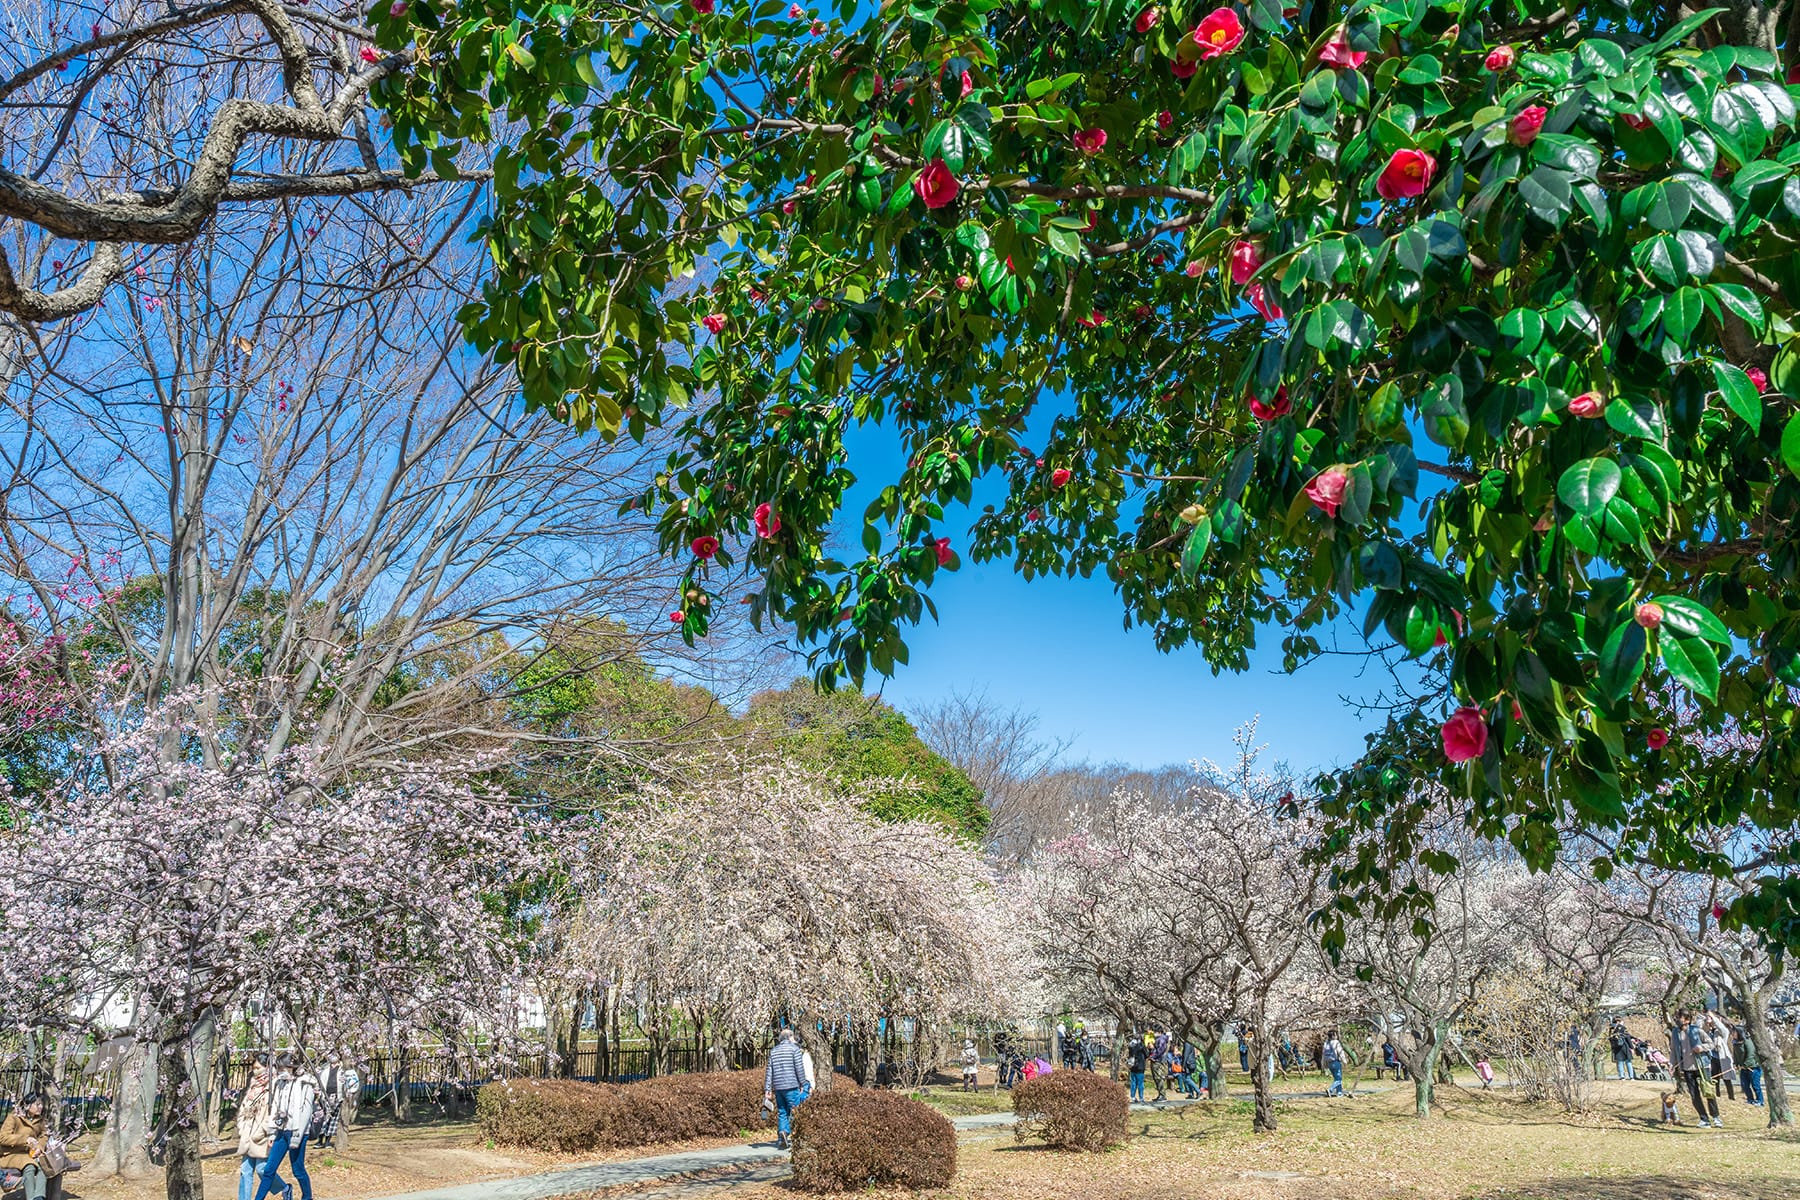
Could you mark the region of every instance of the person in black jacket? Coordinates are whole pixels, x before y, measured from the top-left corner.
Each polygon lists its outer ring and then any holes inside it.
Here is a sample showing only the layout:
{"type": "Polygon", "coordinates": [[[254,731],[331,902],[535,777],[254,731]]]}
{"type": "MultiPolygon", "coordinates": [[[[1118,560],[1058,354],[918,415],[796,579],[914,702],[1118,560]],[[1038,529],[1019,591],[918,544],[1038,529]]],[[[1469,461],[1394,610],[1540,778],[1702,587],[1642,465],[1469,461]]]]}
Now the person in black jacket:
{"type": "Polygon", "coordinates": [[[1615,1068],[1615,1078],[1623,1080],[1636,1079],[1633,1061],[1633,1040],[1620,1020],[1615,1019],[1610,1026],[1609,1041],[1615,1068]]]}
{"type": "Polygon", "coordinates": [[[1127,1051],[1127,1061],[1130,1081],[1129,1092],[1130,1102],[1145,1102],[1145,1078],[1150,1056],[1150,1050],[1141,1035],[1132,1035],[1127,1051]]]}

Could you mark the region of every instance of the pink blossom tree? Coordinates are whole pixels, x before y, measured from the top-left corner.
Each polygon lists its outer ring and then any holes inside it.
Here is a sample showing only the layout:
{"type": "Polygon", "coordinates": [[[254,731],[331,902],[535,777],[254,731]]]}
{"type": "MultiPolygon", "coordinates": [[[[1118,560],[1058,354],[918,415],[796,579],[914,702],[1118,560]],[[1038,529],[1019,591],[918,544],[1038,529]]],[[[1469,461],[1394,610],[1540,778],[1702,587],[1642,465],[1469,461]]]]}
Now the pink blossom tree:
{"type": "Polygon", "coordinates": [[[7,962],[8,986],[0,995],[0,1019],[24,1026],[87,1030],[108,999],[127,996],[135,1002],[135,1038],[159,1049],[151,1068],[165,1099],[159,1130],[115,1130],[120,1138],[166,1137],[169,1200],[189,1200],[202,1194],[190,1046],[197,1030],[253,999],[280,1013],[315,1047],[346,1038],[373,1012],[402,1029],[478,1029],[498,1044],[514,1026],[520,956],[493,896],[532,868],[535,854],[508,799],[484,794],[465,781],[480,764],[410,765],[347,781],[329,776],[301,749],[265,757],[255,743],[236,744],[215,763],[165,753],[169,740],[183,741],[197,710],[239,717],[238,729],[255,728],[231,697],[180,697],[155,708],[146,719],[89,745],[64,785],[9,796],[13,819],[3,838],[9,869],[0,875],[0,961],[7,962]]]}

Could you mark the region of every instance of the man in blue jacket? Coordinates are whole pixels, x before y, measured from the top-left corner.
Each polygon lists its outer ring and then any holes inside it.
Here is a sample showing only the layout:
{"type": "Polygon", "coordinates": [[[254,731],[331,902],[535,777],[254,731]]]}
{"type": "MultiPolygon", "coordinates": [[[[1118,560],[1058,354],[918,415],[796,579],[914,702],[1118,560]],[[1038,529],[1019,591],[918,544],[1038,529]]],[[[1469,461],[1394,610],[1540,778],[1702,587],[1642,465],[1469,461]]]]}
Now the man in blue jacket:
{"type": "Polygon", "coordinates": [[[777,1113],[778,1133],[778,1146],[784,1150],[788,1147],[791,1128],[791,1113],[804,1097],[807,1082],[804,1053],[792,1029],[783,1029],[765,1070],[765,1101],[773,1103],[777,1113]]]}

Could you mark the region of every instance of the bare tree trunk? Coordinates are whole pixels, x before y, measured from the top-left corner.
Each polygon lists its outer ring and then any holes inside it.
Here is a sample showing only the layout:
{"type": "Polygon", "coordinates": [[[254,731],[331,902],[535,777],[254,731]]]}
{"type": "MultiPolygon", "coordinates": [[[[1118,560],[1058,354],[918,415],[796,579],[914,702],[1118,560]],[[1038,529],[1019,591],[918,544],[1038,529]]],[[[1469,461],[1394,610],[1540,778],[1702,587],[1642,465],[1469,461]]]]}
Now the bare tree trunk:
{"type": "Polygon", "coordinates": [[[215,1048],[218,1044],[216,1015],[210,1010],[201,1016],[187,1042],[187,1060],[184,1067],[194,1092],[195,1108],[192,1121],[198,1137],[203,1134],[211,1141],[217,1141],[219,1124],[219,1094],[213,1069],[215,1048]]]}
{"type": "Polygon", "coordinates": [[[1277,1131],[1277,1123],[1273,1105],[1269,1065],[1270,1050],[1265,1024],[1259,1011],[1251,1037],[1250,1056],[1251,1076],[1254,1095],[1253,1129],[1260,1133],[1277,1131]]]}
{"type": "Polygon", "coordinates": [[[198,1049],[191,1037],[167,1040],[161,1048],[160,1063],[164,1103],[161,1124],[163,1135],[166,1200],[203,1200],[203,1189],[198,1118],[199,1099],[190,1067],[198,1049]]]}
{"type": "Polygon", "coordinates": [[[95,1155],[88,1168],[94,1177],[122,1176],[134,1179],[147,1178],[156,1172],[150,1157],[148,1142],[151,1129],[151,1111],[156,1093],[158,1072],[157,1049],[155,1044],[136,1042],[127,1053],[121,1068],[118,1084],[95,1155]]]}
{"type": "Polygon", "coordinates": [[[1432,1029],[1421,1052],[1415,1055],[1416,1061],[1406,1064],[1414,1076],[1415,1090],[1415,1114],[1421,1119],[1429,1118],[1437,1067],[1446,1033],[1444,1026],[1440,1025],[1432,1029]]]}
{"type": "Polygon", "coordinates": [[[1769,1127],[1794,1126],[1795,1118],[1785,1082],[1785,1067],[1779,1038],[1769,1024],[1765,1005],[1759,1002],[1762,996],[1753,996],[1750,1004],[1746,1005],[1746,1030],[1763,1064],[1763,1088],[1769,1127]]]}
{"type": "Polygon", "coordinates": [[[409,1118],[410,1101],[409,1088],[410,1064],[405,1044],[401,1043],[393,1047],[392,1090],[392,1112],[397,1122],[404,1122],[409,1118]]]}
{"type": "Polygon", "coordinates": [[[1213,1024],[1203,1025],[1197,1032],[1195,1038],[1207,1078],[1209,1099],[1222,1099],[1226,1093],[1223,1065],[1220,1054],[1223,1032],[1220,1026],[1213,1024]]]}

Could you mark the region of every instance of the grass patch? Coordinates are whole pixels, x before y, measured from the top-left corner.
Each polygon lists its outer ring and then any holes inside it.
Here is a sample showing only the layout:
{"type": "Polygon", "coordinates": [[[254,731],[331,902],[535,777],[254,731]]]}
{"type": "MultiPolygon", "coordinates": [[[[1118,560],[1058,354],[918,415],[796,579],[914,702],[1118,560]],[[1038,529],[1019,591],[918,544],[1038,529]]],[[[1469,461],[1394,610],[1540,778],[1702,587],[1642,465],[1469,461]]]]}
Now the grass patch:
{"type": "MultiPolygon", "coordinates": [[[[1571,1116],[1549,1107],[1528,1105],[1502,1093],[1443,1087],[1431,1120],[1412,1116],[1412,1088],[1351,1099],[1305,1099],[1278,1103],[1279,1132],[1262,1137],[1251,1132],[1248,1099],[1240,1093],[1225,1103],[1130,1114],[1131,1144],[1098,1157],[1059,1155],[994,1139],[964,1139],[957,1178],[941,1195],[947,1200],[1134,1200],[1162,1196],[1203,1196],[1211,1200],[1632,1200],[1787,1200],[1800,1195],[1800,1138],[1766,1131],[1763,1111],[1721,1100],[1727,1129],[1718,1131],[1687,1125],[1666,1126],[1657,1121],[1661,1086],[1647,1083],[1602,1083],[1596,1110],[1571,1116]]],[[[777,1200],[781,1191],[751,1190],[754,1200],[777,1200]]]]}
{"type": "Polygon", "coordinates": [[[951,1088],[926,1088],[911,1094],[914,1098],[949,1117],[967,1116],[1012,1111],[1011,1092],[1004,1090],[984,1089],[974,1092],[965,1092],[951,1088]]]}

